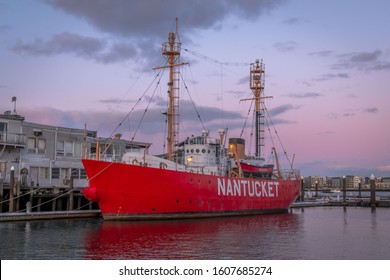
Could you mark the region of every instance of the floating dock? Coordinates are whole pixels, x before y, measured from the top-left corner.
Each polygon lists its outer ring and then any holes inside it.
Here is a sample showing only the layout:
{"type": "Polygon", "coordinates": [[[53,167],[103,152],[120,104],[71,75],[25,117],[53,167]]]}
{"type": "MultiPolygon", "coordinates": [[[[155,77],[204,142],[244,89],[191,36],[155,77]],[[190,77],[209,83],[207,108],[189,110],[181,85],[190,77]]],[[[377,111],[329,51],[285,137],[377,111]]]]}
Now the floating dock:
{"type": "Polygon", "coordinates": [[[0,213],[0,222],[15,221],[22,221],[41,220],[58,219],[81,218],[96,218],[101,216],[100,210],[73,210],[71,211],[52,211],[32,212],[30,213],[22,212],[0,213]]]}

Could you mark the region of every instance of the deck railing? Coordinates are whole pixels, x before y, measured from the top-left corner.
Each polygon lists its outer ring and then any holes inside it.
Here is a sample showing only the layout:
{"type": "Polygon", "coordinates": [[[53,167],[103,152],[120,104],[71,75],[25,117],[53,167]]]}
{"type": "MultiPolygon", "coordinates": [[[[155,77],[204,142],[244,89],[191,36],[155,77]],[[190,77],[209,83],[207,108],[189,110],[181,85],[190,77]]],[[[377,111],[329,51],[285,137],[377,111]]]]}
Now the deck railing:
{"type": "Polygon", "coordinates": [[[27,139],[25,134],[13,133],[4,132],[0,132],[0,144],[20,145],[26,145],[26,139],[27,139]]]}

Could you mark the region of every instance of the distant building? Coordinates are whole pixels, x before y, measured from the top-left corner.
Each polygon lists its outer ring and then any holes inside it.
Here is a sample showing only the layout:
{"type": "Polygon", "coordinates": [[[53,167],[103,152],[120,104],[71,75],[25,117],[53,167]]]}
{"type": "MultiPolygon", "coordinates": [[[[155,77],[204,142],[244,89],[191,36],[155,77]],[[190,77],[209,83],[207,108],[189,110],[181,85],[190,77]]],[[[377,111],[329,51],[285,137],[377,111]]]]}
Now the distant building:
{"type": "Polygon", "coordinates": [[[383,187],[388,188],[390,188],[390,177],[383,177],[382,179],[383,187]]]}
{"type": "Polygon", "coordinates": [[[73,186],[76,188],[86,187],[88,183],[81,161],[82,157],[91,158],[95,158],[98,150],[101,157],[111,161],[120,161],[124,153],[129,150],[148,147],[151,144],[118,139],[103,139],[97,137],[97,132],[89,130],[60,127],[34,123],[24,121],[24,117],[17,115],[8,111],[0,115],[0,191],[2,196],[4,186],[8,186],[11,167],[14,168],[17,182],[21,184],[21,187],[38,186],[49,188],[69,188],[70,180],[73,179],[73,186]]]}
{"type": "Polygon", "coordinates": [[[340,189],[344,186],[342,185],[343,183],[343,178],[341,177],[332,177],[331,180],[331,187],[336,189],[340,189]]]}
{"type": "Polygon", "coordinates": [[[360,185],[363,181],[362,177],[361,177],[354,175],[347,175],[346,177],[345,175],[346,184],[346,188],[359,188],[359,183],[360,185]]]}
{"type": "Polygon", "coordinates": [[[316,185],[320,188],[324,187],[326,182],[324,177],[322,176],[308,176],[310,177],[305,177],[304,180],[305,187],[312,188],[316,187],[316,185]]]}

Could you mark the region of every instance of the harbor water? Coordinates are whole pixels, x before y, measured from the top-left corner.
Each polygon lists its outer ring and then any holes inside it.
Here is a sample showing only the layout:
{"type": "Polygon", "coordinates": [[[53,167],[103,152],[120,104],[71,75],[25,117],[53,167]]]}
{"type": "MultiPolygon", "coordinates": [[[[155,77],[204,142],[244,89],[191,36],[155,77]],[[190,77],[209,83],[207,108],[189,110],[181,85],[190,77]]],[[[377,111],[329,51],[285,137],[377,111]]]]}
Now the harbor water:
{"type": "Polygon", "coordinates": [[[115,222],[104,221],[100,218],[10,222],[0,223],[0,259],[5,260],[46,260],[125,259],[195,259],[203,260],[210,259],[299,260],[390,260],[390,208],[336,207],[308,207],[291,209],[290,213],[255,216],[205,219],[183,220],[115,222]]]}

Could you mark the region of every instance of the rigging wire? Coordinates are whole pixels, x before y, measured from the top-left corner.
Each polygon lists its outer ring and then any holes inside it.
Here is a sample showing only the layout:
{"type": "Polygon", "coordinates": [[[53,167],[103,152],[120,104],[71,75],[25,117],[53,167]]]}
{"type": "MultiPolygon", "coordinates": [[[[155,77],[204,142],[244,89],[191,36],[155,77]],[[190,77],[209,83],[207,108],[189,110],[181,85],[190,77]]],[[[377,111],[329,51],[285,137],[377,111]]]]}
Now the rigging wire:
{"type": "Polygon", "coordinates": [[[249,118],[249,116],[252,110],[253,102],[254,104],[254,99],[252,99],[247,115],[245,119],[245,123],[244,121],[243,127],[240,134],[240,138],[242,138],[242,136],[246,127],[247,122],[249,118]]]}
{"type": "MultiPolygon", "coordinates": [[[[161,74],[159,79],[160,80],[158,80],[151,97],[150,97],[147,105],[138,124],[134,133],[131,139],[131,141],[133,141],[144,118],[147,112],[155,94],[160,83],[162,76],[161,74]]],[[[155,77],[159,76],[159,72],[158,75],[155,77]]],[[[155,78],[153,81],[154,82],[155,78]]]]}
{"type": "Polygon", "coordinates": [[[200,58],[208,62],[217,66],[219,66],[220,70],[221,84],[221,114],[222,127],[225,127],[224,120],[224,79],[223,81],[224,73],[224,69],[237,75],[241,75],[223,66],[249,66],[250,64],[251,63],[231,62],[222,62],[216,59],[207,56],[198,52],[190,50],[186,48],[183,50],[191,54],[196,57],[200,58]]]}
{"type": "MultiPolygon", "coordinates": [[[[141,96],[136,102],[132,108],[126,115],[113,131],[111,135],[115,135],[115,133],[122,125],[125,120],[129,118],[131,113],[135,110],[135,108],[141,101],[145,96],[146,94],[149,90],[155,81],[160,75],[164,70],[164,68],[159,71],[152,81],[146,89],[141,96]]],[[[161,76],[160,79],[161,81],[161,76]]],[[[149,102],[150,104],[150,101],[149,102]]]]}
{"type": "Polygon", "coordinates": [[[273,123],[268,110],[266,107],[264,108],[270,122],[274,130],[274,132],[277,137],[278,141],[281,146],[283,150],[283,152],[287,160],[291,167],[292,165],[292,163],[289,158],[283,144],[281,140],[274,124],[273,123]]]}
{"type": "Polygon", "coordinates": [[[202,120],[198,110],[196,106],[194,101],[193,100],[186,83],[182,76],[181,72],[180,75],[182,79],[186,92],[187,92],[193,106],[195,110],[197,116],[204,130],[206,130],[205,126],[202,120]]]}
{"type": "MultiPolygon", "coordinates": [[[[222,62],[218,60],[207,56],[198,52],[190,50],[186,48],[183,49],[183,50],[197,57],[205,60],[211,63],[219,65],[232,66],[247,66],[251,65],[251,63],[243,62],[222,62]]],[[[234,73],[236,72],[232,71],[230,71],[234,73]]]]}
{"type": "MultiPolygon", "coordinates": [[[[142,76],[143,74],[143,72],[141,72],[141,73],[130,86],[122,97],[116,104],[109,113],[105,119],[106,120],[108,120],[115,111],[124,100],[126,97],[142,76]]],[[[104,123],[103,121],[99,126],[97,130],[98,131],[100,130],[104,123]]],[[[115,131],[110,135],[113,136],[115,132],[115,131]]]]}

